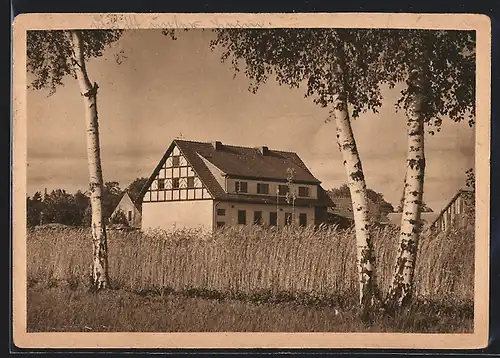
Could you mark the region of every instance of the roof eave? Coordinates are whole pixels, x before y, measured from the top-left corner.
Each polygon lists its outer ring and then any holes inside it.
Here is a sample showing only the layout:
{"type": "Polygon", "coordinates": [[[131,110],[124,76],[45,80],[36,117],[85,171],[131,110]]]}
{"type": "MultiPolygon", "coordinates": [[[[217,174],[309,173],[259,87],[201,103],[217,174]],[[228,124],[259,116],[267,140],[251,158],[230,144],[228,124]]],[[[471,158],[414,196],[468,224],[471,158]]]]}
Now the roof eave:
{"type": "MultiPolygon", "coordinates": [[[[237,174],[225,173],[226,178],[237,179],[255,180],[270,181],[275,181],[287,183],[287,180],[283,178],[257,177],[259,176],[237,175],[239,174],[237,174]]],[[[293,183],[300,184],[320,185],[321,183],[322,182],[317,179],[313,179],[315,180],[293,180],[293,183]]]]}

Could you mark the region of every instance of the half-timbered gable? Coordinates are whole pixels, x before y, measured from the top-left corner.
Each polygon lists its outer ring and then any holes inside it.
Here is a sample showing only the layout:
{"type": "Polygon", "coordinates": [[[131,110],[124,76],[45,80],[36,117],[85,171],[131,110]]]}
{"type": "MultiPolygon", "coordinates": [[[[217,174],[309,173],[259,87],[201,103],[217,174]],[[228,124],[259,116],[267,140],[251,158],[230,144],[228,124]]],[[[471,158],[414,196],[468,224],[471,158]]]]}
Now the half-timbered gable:
{"type": "Polygon", "coordinates": [[[153,172],[141,193],[143,200],[143,228],[163,228],[182,227],[193,228],[204,227],[213,228],[226,225],[247,225],[258,224],[279,226],[290,222],[292,213],[295,221],[303,225],[314,225],[327,207],[331,206],[331,201],[320,185],[320,181],[316,179],[297,155],[291,152],[270,150],[266,147],[255,148],[226,145],[219,142],[206,143],[181,140],[174,140],[153,172]],[[290,186],[287,177],[289,169],[293,169],[294,174],[290,186]],[[287,191],[292,191],[295,195],[293,201],[287,200],[287,191]]]}
{"type": "Polygon", "coordinates": [[[212,199],[212,197],[192,166],[181,152],[177,146],[172,148],[170,154],[163,159],[160,167],[155,171],[155,175],[143,197],[143,203],[153,202],[212,199]]]}

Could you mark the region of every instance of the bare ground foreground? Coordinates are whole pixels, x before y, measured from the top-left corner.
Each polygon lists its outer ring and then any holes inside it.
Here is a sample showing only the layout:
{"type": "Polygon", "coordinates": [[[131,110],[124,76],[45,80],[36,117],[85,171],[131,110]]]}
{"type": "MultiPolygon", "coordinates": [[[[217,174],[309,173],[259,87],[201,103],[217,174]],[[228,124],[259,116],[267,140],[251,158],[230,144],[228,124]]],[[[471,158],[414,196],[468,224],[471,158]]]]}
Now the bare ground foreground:
{"type": "MultiPolygon", "coordinates": [[[[229,229],[212,235],[195,232],[156,233],[151,236],[135,233],[110,232],[109,245],[111,289],[96,294],[87,289],[91,247],[88,229],[29,230],[27,241],[28,256],[27,321],[28,332],[107,332],[202,332],[207,331],[248,332],[374,332],[469,333],[473,331],[473,278],[474,240],[470,233],[455,233],[422,239],[416,271],[416,298],[412,307],[397,318],[379,316],[370,324],[362,324],[356,313],[356,289],[355,248],[352,231],[340,232],[329,230],[271,231],[229,229]]],[[[379,231],[375,240],[378,263],[378,281],[382,292],[386,292],[396,251],[397,233],[389,230],[379,231]]]]}

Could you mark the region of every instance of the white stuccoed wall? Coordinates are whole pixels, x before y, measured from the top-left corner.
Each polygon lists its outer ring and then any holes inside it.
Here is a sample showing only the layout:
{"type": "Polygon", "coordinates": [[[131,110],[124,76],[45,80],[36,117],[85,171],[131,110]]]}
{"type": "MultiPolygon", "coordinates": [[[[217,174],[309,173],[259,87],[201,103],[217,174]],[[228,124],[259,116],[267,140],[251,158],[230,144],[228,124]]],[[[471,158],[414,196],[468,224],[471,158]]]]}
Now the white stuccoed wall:
{"type": "Polygon", "coordinates": [[[213,214],[213,200],[197,200],[195,201],[173,201],[161,202],[143,203],[142,212],[142,230],[155,229],[171,230],[175,227],[180,228],[192,229],[201,228],[208,230],[212,230],[213,214]]]}
{"type": "MultiPolygon", "coordinates": [[[[269,223],[270,212],[276,212],[277,210],[276,205],[246,203],[228,202],[219,202],[215,201],[215,211],[216,222],[225,222],[225,225],[230,226],[238,226],[238,210],[246,210],[247,225],[252,225],[254,218],[254,211],[262,211],[263,224],[267,226],[269,223]],[[226,211],[224,216],[217,216],[217,209],[225,209],[226,211]]],[[[307,213],[307,225],[314,225],[315,221],[315,211],[314,207],[310,208],[306,207],[296,207],[295,211],[297,223],[298,223],[300,213],[307,213]]],[[[291,206],[280,206],[278,213],[278,224],[280,227],[284,226],[285,212],[291,212],[291,206]]]]}

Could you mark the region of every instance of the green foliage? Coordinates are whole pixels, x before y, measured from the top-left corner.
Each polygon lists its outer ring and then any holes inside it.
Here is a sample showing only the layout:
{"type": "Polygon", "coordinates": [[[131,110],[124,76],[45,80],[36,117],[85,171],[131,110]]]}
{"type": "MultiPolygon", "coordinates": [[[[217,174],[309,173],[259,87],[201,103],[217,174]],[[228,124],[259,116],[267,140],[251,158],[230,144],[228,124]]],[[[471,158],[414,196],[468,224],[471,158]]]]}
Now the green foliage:
{"type": "Polygon", "coordinates": [[[40,224],[43,217],[43,223],[58,223],[73,226],[81,226],[89,224],[90,216],[88,210],[90,203],[89,198],[84,194],[79,191],[74,195],[68,193],[64,190],[59,189],[49,192],[44,200],[39,192],[35,193],[33,198],[27,197],[27,226],[32,227],[40,224]]]}
{"type": "Polygon", "coordinates": [[[379,85],[383,73],[379,64],[380,50],[375,41],[377,30],[365,29],[361,30],[337,29],[216,29],[217,38],[210,43],[212,48],[223,47],[222,62],[231,59],[232,67],[236,73],[241,71],[240,64],[241,59],[245,62],[245,75],[252,81],[249,90],[254,92],[273,75],[280,85],[286,85],[292,88],[306,87],[306,97],[313,97],[314,102],[325,108],[335,100],[335,94],[346,93],[348,102],[353,106],[352,116],[356,117],[367,109],[376,112],[381,105],[382,97],[379,85]],[[339,73],[337,64],[342,66],[343,73],[339,73]]]}
{"type": "MultiPolygon", "coordinates": [[[[475,35],[474,31],[430,30],[413,30],[380,30],[378,43],[381,56],[380,61],[385,75],[380,78],[392,88],[398,83],[408,81],[412,70],[417,69],[422,71],[427,84],[425,91],[426,103],[424,112],[430,135],[440,131],[442,119],[447,116],[457,123],[468,117],[468,123],[472,127],[475,120],[475,35]]],[[[396,104],[397,108],[407,110],[411,104],[411,91],[409,86],[402,90],[401,95],[396,104]]]]}
{"type": "MultiPolygon", "coordinates": [[[[64,85],[62,81],[65,76],[69,75],[76,78],[72,56],[72,47],[69,31],[59,30],[31,30],[27,32],[27,61],[26,65],[28,72],[31,72],[35,77],[31,84],[32,88],[36,89],[49,88],[51,95],[55,92],[57,86],[64,85]]],[[[81,32],[83,38],[84,50],[84,58],[98,57],[102,56],[104,49],[114,43],[121,37],[123,30],[85,30],[81,32]]]]}
{"type": "Polygon", "coordinates": [[[40,192],[36,192],[32,198],[27,197],[27,226],[32,227],[40,224],[43,207],[42,197],[40,192]]]}
{"type": "Polygon", "coordinates": [[[122,210],[119,210],[111,216],[110,221],[112,224],[116,224],[123,225],[128,227],[129,225],[129,223],[125,214],[122,210]]]}
{"type": "MultiPolygon", "coordinates": [[[[278,83],[293,87],[306,86],[306,96],[314,96],[314,102],[324,107],[331,103],[337,93],[346,93],[348,102],[353,106],[352,116],[356,117],[366,110],[377,111],[382,102],[380,86],[383,82],[391,88],[408,80],[410,72],[417,66],[423,66],[428,80],[426,111],[426,120],[431,134],[440,130],[443,117],[448,116],[457,123],[468,116],[470,127],[474,122],[475,100],[475,32],[469,31],[371,29],[216,29],[217,39],[211,42],[212,49],[218,46],[223,48],[222,61],[230,60],[236,73],[241,71],[240,60],[245,62],[244,74],[252,81],[249,89],[254,92],[271,77],[275,77],[278,83]],[[343,65],[343,77],[336,69],[336,64],[343,65]]],[[[407,109],[411,102],[411,92],[405,87],[395,105],[400,109],[407,109]]]]}
{"type": "Polygon", "coordinates": [[[466,187],[473,190],[475,189],[475,173],[473,168],[471,168],[466,171],[466,187]]]}
{"type": "Polygon", "coordinates": [[[90,227],[91,223],[91,208],[90,201],[89,197],[85,194],[78,190],[75,194],[73,200],[75,204],[78,209],[78,214],[80,218],[79,221],[81,226],[90,227]]]}
{"type": "Polygon", "coordinates": [[[295,170],[292,168],[288,168],[287,171],[287,184],[286,201],[288,204],[293,203],[293,205],[297,197],[297,193],[295,192],[295,188],[293,182],[293,181],[295,177],[295,170]]]}
{"type": "MultiPolygon", "coordinates": [[[[395,211],[392,204],[386,201],[382,193],[377,192],[373,189],[367,188],[367,195],[369,200],[379,207],[380,213],[384,215],[395,211]]],[[[351,197],[350,190],[348,185],[344,183],[340,187],[327,190],[327,192],[333,197],[351,197]]]]}
{"type": "Polygon", "coordinates": [[[466,171],[466,187],[471,191],[467,192],[462,192],[462,196],[464,200],[465,207],[464,208],[464,213],[469,223],[470,223],[473,228],[475,224],[475,218],[476,214],[475,209],[475,173],[473,168],[471,168],[466,171]]]}
{"type": "Polygon", "coordinates": [[[148,180],[148,178],[144,177],[139,177],[141,178],[137,178],[129,184],[129,186],[124,190],[128,192],[132,200],[136,205],[138,208],[141,212],[142,202],[143,197],[139,197],[141,191],[146,184],[148,180]]]}
{"type": "MultiPolygon", "coordinates": [[[[27,197],[27,226],[31,227],[39,225],[43,214],[43,219],[44,223],[58,223],[71,226],[84,226],[89,227],[91,222],[91,213],[90,198],[84,193],[79,190],[73,195],[62,189],[58,189],[47,194],[47,198],[43,202],[41,192],[36,192],[32,197],[27,197]]],[[[103,189],[102,201],[103,219],[108,220],[121,199],[125,191],[121,189],[119,183],[115,181],[105,182],[103,189]]],[[[129,193],[132,199],[137,196],[147,180],[147,178],[136,178],[126,189],[129,193]]]]}
{"type": "Polygon", "coordinates": [[[102,203],[103,219],[108,220],[121,199],[123,192],[120,187],[118,182],[114,181],[110,182],[106,182],[103,188],[102,203]]]}

